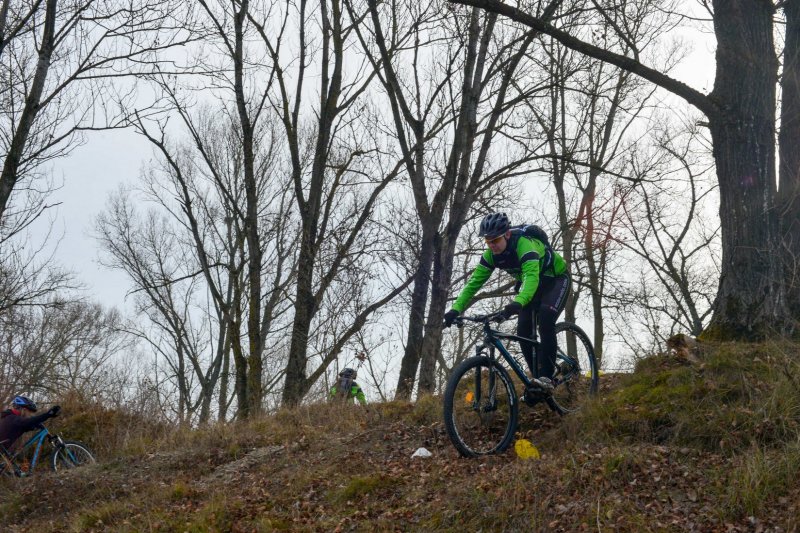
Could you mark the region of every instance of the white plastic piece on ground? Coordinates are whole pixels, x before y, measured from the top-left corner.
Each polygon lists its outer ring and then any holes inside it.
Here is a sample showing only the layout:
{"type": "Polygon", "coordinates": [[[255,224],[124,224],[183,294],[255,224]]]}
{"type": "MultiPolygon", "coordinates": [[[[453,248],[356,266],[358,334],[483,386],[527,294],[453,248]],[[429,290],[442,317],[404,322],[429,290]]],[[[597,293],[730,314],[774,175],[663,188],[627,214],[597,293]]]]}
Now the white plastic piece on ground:
{"type": "Polygon", "coordinates": [[[432,453],[424,447],[420,447],[413,453],[411,457],[414,458],[418,457],[421,458],[427,458],[432,457],[432,453]]]}

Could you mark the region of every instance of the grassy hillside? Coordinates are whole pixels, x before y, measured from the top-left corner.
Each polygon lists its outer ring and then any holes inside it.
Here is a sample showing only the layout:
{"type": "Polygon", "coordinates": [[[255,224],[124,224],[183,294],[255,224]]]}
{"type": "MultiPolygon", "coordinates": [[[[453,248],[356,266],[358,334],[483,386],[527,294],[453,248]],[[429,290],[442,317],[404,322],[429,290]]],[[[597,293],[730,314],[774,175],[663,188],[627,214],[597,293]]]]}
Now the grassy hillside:
{"type": "Polygon", "coordinates": [[[394,403],[348,408],[325,405],[310,406],[250,422],[185,432],[141,425],[112,413],[90,412],[59,421],[66,435],[83,438],[101,453],[101,464],[56,476],[45,472],[30,479],[0,479],[0,520],[4,531],[670,531],[790,531],[799,528],[800,486],[797,473],[800,466],[800,354],[796,345],[706,345],[699,361],[691,364],[666,355],[642,360],[632,375],[601,377],[601,396],[580,414],[559,418],[542,406],[532,409],[522,406],[521,436],[530,439],[541,452],[541,460],[521,460],[513,452],[478,460],[459,459],[444,433],[439,398],[425,398],[415,404],[394,403]],[[410,459],[420,445],[431,450],[432,459],[410,459]]]}

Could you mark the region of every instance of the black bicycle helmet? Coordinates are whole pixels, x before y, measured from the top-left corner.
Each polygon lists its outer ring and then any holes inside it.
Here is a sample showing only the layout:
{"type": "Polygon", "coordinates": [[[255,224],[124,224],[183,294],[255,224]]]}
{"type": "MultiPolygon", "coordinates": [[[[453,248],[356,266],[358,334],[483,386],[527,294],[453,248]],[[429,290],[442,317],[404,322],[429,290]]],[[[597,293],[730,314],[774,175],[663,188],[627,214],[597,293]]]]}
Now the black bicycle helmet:
{"type": "Polygon", "coordinates": [[[16,396],[12,402],[12,405],[17,408],[24,408],[33,412],[37,411],[37,407],[35,403],[27,397],[21,396],[16,396]]]}
{"type": "Polygon", "coordinates": [[[479,234],[481,237],[492,238],[500,236],[509,230],[510,226],[509,217],[503,212],[487,214],[481,222],[479,234]]]}
{"type": "Polygon", "coordinates": [[[351,379],[355,379],[357,374],[356,370],[351,368],[344,368],[339,374],[340,377],[351,379]]]}

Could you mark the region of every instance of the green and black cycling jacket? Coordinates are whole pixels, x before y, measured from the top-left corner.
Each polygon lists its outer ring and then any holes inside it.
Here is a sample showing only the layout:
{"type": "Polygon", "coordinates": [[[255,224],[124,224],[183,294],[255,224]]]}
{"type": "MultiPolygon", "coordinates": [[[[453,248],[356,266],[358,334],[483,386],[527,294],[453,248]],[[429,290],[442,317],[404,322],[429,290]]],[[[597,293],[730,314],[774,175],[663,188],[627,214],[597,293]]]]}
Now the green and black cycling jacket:
{"type": "Polygon", "coordinates": [[[553,263],[545,272],[540,272],[541,264],[545,255],[545,246],[540,240],[520,235],[512,235],[504,252],[498,255],[493,254],[490,249],[485,250],[478,264],[467,283],[452,306],[456,311],[463,312],[473,297],[490,277],[495,268],[499,268],[508,273],[521,283],[520,289],[514,300],[524,306],[530,303],[538,288],[540,275],[550,277],[560,276],[567,271],[567,265],[562,256],[553,251],[553,263]]]}

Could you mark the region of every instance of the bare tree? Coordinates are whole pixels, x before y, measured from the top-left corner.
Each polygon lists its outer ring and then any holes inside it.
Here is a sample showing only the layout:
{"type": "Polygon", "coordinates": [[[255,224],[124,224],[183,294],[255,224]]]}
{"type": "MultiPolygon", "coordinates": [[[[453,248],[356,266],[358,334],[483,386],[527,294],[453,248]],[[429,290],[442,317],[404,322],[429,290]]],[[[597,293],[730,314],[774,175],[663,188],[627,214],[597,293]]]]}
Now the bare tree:
{"type": "MultiPolygon", "coordinates": [[[[156,68],[146,77],[154,82],[163,98],[163,107],[179,119],[190,141],[183,149],[169,144],[166,134],[166,121],[162,118],[156,123],[139,114],[133,124],[156,148],[167,163],[165,170],[181,209],[175,216],[183,221],[192,236],[198,265],[223,329],[217,339],[219,352],[233,355],[235,371],[234,388],[240,417],[247,417],[262,410],[266,383],[273,383],[272,377],[265,376],[265,357],[276,357],[265,353],[266,337],[276,325],[274,321],[286,311],[279,303],[284,301],[284,290],[296,271],[289,237],[293,230],[288,208],[291,198],[285,180],[273,180],[273,173],[278,172],[273,119],[265,105],[271,85],[269,67],[255,66],[253,60],[259,52],[248,44],[255,29],[248,20],[250,2],[200,1],[196,19],[187,18],[186,23],[195,36],[204,36],[194,53],[206,60],[193,62],[178,71],[156,68]],[[199,114],[194,112],[201,93],[208,93],[222,104],[213,108],[204,104],[199,114]],[[216,198],[211,205],[203,199],[207,187],[214,191],[216,198]],[[263,88],[257,88],[264,78],[268,81],[263,88]]],[[[224,354],[222,362],[222,397],[227,395],[230,362],[224,354]]],[[[220,413],[225,413],[227,399],[220,398],[220,413]]]]}
{"type": "MultiPolygon", "coordinates": [[[[147,292],[153,302],[164,299],[153,289],[168,291],[167,286],[197,277],[202,278],[206,304],[197,310],[216,326],[212,344],[216,347],[212,366],[202,381],[202,419],[206,421],[217,380],[221,380],[219,393],[220,413],[226,413],[228,402],[228,375],[232,365],[236,373],[233,382],[239,416],[249,416],[248,404],[252,399],[252,371],[258,373],[259,391],[256,411],[262,408],[264,385],[271,386],[281,374],[276,367],[268,368],[265,376],[261,350],[254,355],[241,340],[250,336],[243,328],[253,307],[249,303],[249,248],[246,237],[246,195],[243,174],[244,155],[235,112],[202,108],[192,115],[175,93],[170,93],[172,107],[181,119],[189,135],[186,144],[176,146],[155,126],[140,120],[138,128],[159,150],[163,163],[149,174],[145,182],[148,197],[167,212],[180,230],[179,246],[167,246],[165,252],[169,260],[181,265],[181,271],[163,280],[144,279],[136,272],[129,272],[136,286],[147,292]]],[[[282,330],[281,317],[287,312],[286,291],[296,271],[296,256],[291,246],[294,230],[288,211],[292,195],[286,184],[270,179],[275,167],[274,136],[265,122],[255,133],[260,148],[252,156],[257,179],[260,260],[259,279],[268,281],[259,290],[258,336],[263,339],[282,330]]],[[[111,238],[105,239],[107,249],[118,249],[119,232],[112,232],[111,238]]],[[[166,312],[175,313],[175,305],[157,305],[166,312]]],[[[180,320],[176,320],[172,328],[176,333],[183,328],[180,320]]],[[[155,230],[168,227],[166,223],[152,224],[155,230]]],[[[123,248],[118,255],[127,258],[131,253],[123,248]]],[[[279,357],[274,356],[273,365],[279,365],[279,357]]],[[[130,214],[122,214],[118,225],[130,214]]]]}
{"type": "Polygon", "coordinates": [[[121,330],[121,318],[117,312],[106,310],[96,304],[72,302],[60,305],[29,307],[17,306],[0,316],[0,384],[0,398],[6,399],[16,394],[28,393],[51,398],[75,393],[85,398],[107,398],[119,389],[120,384],[115,358],[123,355],[131,344],[130,340],[121,330]]]}
{"type": "MultiPolygon", "coordinates": [[[[297,13],[292,3],[266,2],[251,5],[248,17],[260,36],[273,74],[275,91],[264,96],[283,124],[300,227],[296,248],[300,258],[294,300],[294,318],[282,401],[289,405],[297,404],[325,369],[320,367],[308,375],[310,329],[326,293],[357,248],[353,248],[370,219],[382,192],[397,175],[398,165],[390,165],[382,171],[370,166],[378,155],[369,123],[368,107],[360,101],[373,76],[356,63],[353,70],[343,68],[353,30],[362,21],[346,17],[339,0],[324,1],[312,7],[304,0],[297,5],[297,13]],[[307,84],[310,76],[318,77],[319,85],[313,89],[318,103],[309,105],[307,84]],[[287,46],[297,51],[297,57],[287,57],[284,50],[287,46]],[[359,200],[342,205],[341,199],[348,197],[359,200]],[[321,28],[321,33],[315,34],[310,30],[315,27],[321,28]]],[[[400,292],[405,285],[398,279],[400,285],[360,312],[345,337],[354,333],[372,312],[400,292]]]]}
{"type": "Polygon", "coordinates": [[[0,106],[4,111],[0,126],[0,228],[12,227],[29,218],[44,207],[41,196],[47,192],[47,178],[42,169],[43,164],[68,152],[71,147],[82,141],[81,133],[93,129],[119,126],[126,111],[110,112],[114,105],[103,108],[98,105],[101,98],[112,97],[130,103],[134,96],[131,88],[112,87],[110,80],[136,72],[139,64],[145,60],[158,61],[153,57],[157,53],[187,40],[181,27],[172,16],[177,3],[169,1],[137,0],[123,2],[88,0],[1,0],[0,5],[0,77],[4,80],[0,89],[0,106]],[[30,196],[10,204],[13,191],[30,196]]]}
{"type": "MultiPolygon", "coordinates": [[[[551,83],[548,97],[528,101],[533,126],[529,142],[534,150],[547,150],[545,170],[551,175],[557,198],[558,228],[564,256],[570,265],[575,289],[566,309],[566,319],[574,322],[580,294],[588,293],[593,319],[594,346],[598,360],[602,361],[605,332],[603,315],[606,279],[616,243],[613,224],[624,201],[615,182],[637,179],[629,176],[628,161],[630,151],[636,147],[640,136],[636,126],[649,119],[653,112],[655,88],[627,71],[578,54],[549,37],[543,37],[541,51],[535,59],[546,73],[551,83]]],[[[609,18],[593,21],[590,13],[569,13],[559,20],[577,35],[592,34],[591,41],[644,57],[657,56],[666,71],[681,58],[680,49],[663,50],[657,46],[659,37],[671,29],[668,18],[657,24],[653,12],[657,7],[647,0],[631,4],[624,21],[609,18]]]]}
{"type": "MultiPolygon", "coordinates": [[[[781,256],[768,251],[792,246],[797,240],[787,241],[782,235],[781,226],[788,227],[800,211],[788,209],[781,220],[779,205],[795,205],[791,201],[797,188],[792,186],[800,174],[787,163],[783,188],[778,196],[775,163],[776,97],[779,66],[774,38],[774,15],[782,7],[787,17],[787,36],[791,37],[784,42],[784,55],[789,58],[790,74],[796,80],[796,50],[787,47],[797,45],[797,20],[795,11],[784,9],[790,2],[774,2],[750,0],[714,1],[708,6],[717,39],[715,89],[709,94],[705,94],[644,63],[634,48],[628,55],[581,39],[567,29],[561,29],[542,19],[495,0],[453,0],[458,3],[480,7],[505,16],[552,36],[567,47],[631,72],[681,97],[706,115],[713,143],[721,203],[722,273],[709,334],[724,338],[753,338],[778,328],[786,329],[795,323],[787,301],[799,301],[793,295],[800,287],[788,283],[787,268],[781,256]],[[762,251],[753,255],[739,250],[762,251]]],[[[599,17],[607,18],[618,6],[601,7],[593,2],[599,17]]],[[[781,139],[782,143],[797,144],[788,135],[781,139]]]]}
{"type": "Polygon", "coordinates": [[[389,100],[395,136],[406,168],[420,228],[420,236],[405,353],[402,361],[396,394],[398,398],[410,398],[418,368],[420,372],[420,389],[430,393],[434,386],[434,372],[441,346],[441,322],[448,296],[452,256],[459,231],[474,201],[500,181],[523,167],[526,159],[516,159],[492,168],[488,154],[494,137],[503,125],[503,118],[520,99],[509,97],[509,84],[527,47],[532,41],[534,33],[508,34],[496,28],[496,18],[491,15],[483,18],[475,11],[465,17],[440,10],[438,4],[393,4],[379,10],[376,2],[368,2],[366,7],[348,4],[352,12],[365,12],[372,22],[370,38],[359,32],[362,45],[368,52],[389,100]],[[495,49],[493,39],[501,39],[495,49]]]}
{"type": "Polygon", "coordinates": [[[641,259],[646,267],[640,284],[627,296],[622,290],[611,298],[625,301],[634,316],[640,316],[643,308],[650,335],[662,343],[674,333],[687,332],[695,336],[700,335],[707,325],[713,306],[713,295],[719,273],[719,259],[715,252],[719,226],[706,222],[708,198],[715,199],[716,188],[709,175],[712,166],[705,152],[698,149],[697,138],[701,133],[695,127],[680,135],[667,128],[654,132],[654,149],[638,155],[631,165],[639,179],[630,187],[632,191],[624,205],[627,237],[620,239],[623,245],[641,259]]]}
{"type": "Polygon", "coordinates": [[[219,350],[209,356],[209,348],[214,346],[214,333],[203,329],[204,322],[192,322],[192,311],[196,304],[198,287],[192,272],[194,264],[184,260],[187,255],[191,256],[191,248],[180,242],[179,233],[174,231],[169,220],[151,211],[143,220],[139,218],[128,196],[121,195],[112,200],[107,212],[99,217],[97,225],[102,245],[107,254],[106,265],[121,269],[130,277],[136,288],[138,312],[148,318],[152,328],[130,324],[128,331],[148,344],[153,351],[160,354],[170,369],[169,378],[173,380],[178,394],[176,416],[181,423],[188,422],[201,405],[199,423],[207,422],[210,415],[210,406],[222,364],[223,352],[219,350]],[[199,389],[199,394],[195,394],[195,383],[199,389]]]}

